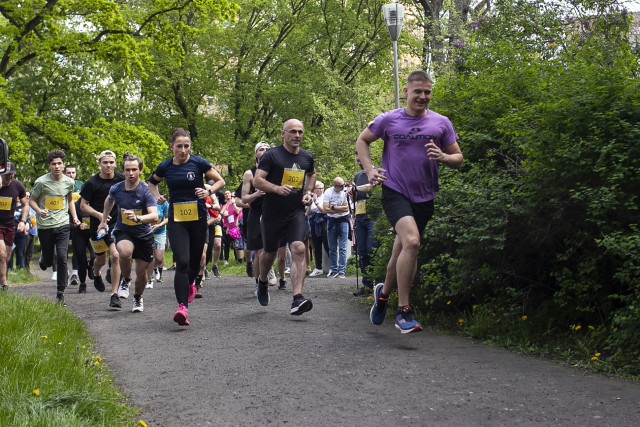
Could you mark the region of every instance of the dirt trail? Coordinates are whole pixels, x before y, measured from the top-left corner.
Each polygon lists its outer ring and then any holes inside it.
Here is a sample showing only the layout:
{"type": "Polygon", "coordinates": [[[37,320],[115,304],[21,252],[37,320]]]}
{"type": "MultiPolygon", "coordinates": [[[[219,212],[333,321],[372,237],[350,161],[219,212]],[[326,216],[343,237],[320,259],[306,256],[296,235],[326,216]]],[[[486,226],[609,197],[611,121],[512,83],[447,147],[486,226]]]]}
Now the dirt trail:
{"type": "MultiPolygon", "coordinates": [[[[367,306],[352,303],[353,279],[307,278],[304,295],[313,299],[314,310],[301,316],[290,316],[291,292],[270,288],[271,302],[267,307],[258,306],[249,277],[227,277],[205,281],[204,298],[194,301],[189,308],[191,327],[178,327],[171,319],[176,306],[171,272],[165,272],[164,282],[144,293],[144,313],[131,313],[131,296],[120,313],[107,310],[108,293],[99,293],[89,284],[89,293],[79,296],[71,286],[67,291],[68,308],[84,320],[96,340],[100,354],[111,367],[122,390],[143,413],[138,416],[150,426],[305,425],[320,426],[339,425],[494,426],[498,425],[541,426],[634,426],[640,424],[640,384],[587,373],[580,370],[490,347],[469,339],[436,335],[429,331],[401,336],[389,318],[380,327],[370,324],[367,306]]],[[[53,301],[55,285],[44,271],[42,283],[10,289],[23,294],[39,294],[53,301]]]]}

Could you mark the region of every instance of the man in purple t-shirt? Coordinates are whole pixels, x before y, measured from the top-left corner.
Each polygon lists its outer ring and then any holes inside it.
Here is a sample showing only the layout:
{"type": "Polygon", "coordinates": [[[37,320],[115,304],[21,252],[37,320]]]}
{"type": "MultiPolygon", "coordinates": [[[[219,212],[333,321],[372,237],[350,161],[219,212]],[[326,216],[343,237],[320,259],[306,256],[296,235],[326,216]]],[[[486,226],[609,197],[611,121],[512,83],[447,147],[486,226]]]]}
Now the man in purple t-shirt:
{"type": "Polygon", "coordinates": [[[370,313],[371,321],[378,326],[384,321],[389,293],[397,285],[398,291],[398,308],[395,326],[404,334],[422,330],[421,325],[413,319],[413,312],[409,304],[409,292],[417,271],[417,256],[422,234],[434,211],[433,201],[438,190],[438,162],[453,168],[462,166],[463,156],[457,141],[458,137],[449,119],[428,109],[433,82],[426,72],[420,70],[410,73],[403,91],[407,98],[406,107],[381,114],[357,138],[357,150],[364,170],[372,187],[382,183],[382,205],[396,235],[384,283],[377,284],[374,288],[375,301],[370,313]],[[370,144],[379,139],[384,139],[381,168],[374,168],[370,156],[370,144]]]}

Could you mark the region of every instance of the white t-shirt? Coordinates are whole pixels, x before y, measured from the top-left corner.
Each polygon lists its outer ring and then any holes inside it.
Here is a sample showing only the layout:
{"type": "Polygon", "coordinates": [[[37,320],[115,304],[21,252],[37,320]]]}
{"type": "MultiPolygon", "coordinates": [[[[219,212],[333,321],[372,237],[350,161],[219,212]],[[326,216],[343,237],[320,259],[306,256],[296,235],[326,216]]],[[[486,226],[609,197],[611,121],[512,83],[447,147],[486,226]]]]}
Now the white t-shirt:
{"type": "MultiPolygon", "coordinates": [[[[335,206],[341,206],[346,205],[347,201],[347,197],[345,189],[339,192],[336,192],[333,187],[331,187],[325,191],[323,195],[323,199],[324,203],[328,203],[335,206]]],[[[349,215],[349,211],[345,212],[341,212],[327,213],[329,217],[337,218],[349,215]]]]}

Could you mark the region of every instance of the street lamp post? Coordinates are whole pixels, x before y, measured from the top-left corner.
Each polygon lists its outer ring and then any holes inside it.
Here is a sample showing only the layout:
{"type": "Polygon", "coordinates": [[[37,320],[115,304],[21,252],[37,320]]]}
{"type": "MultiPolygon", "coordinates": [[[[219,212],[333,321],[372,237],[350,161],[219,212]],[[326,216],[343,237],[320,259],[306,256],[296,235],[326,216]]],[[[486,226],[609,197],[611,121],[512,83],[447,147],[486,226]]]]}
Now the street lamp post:
{"type": "Polygon", "coordinates": [[[403,5],[396,3],[392,4],[387,4],[382,6],[383,17],[391,39],[393,47],[394,73],[395,105],[395,109],[399,108],[399,87],[397,42],[401,32],[403,21],[403,5]]]}

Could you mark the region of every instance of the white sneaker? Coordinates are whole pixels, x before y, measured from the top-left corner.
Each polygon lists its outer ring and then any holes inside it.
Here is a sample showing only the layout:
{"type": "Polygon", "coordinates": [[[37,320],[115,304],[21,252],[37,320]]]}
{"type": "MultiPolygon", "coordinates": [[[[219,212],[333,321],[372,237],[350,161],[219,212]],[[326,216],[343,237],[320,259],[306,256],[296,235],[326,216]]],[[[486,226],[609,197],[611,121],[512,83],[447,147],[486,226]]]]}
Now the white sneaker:
{"type": "Polygon", "coordinates": [[[154,281],[150,280],[148,281],[147,282],[147,283],[145,287],[147,289],[152,289],[154,287],[153,282],[154,281]]]}
{"type": "Polygon", "coordinates": [[[159,270],[158,269],[154,269],[155,275],[154,274],[154,279],[157,281],[159,281],[161,277],[160,274],[159,270]]]}
{"type": "Polygon", "coordinates": [[[290,274],[290,267],[286,267],[284,273],[286,274],[290,274]]]}
{"type": "Polygon", "coordinates": [[[269,270],[267,277],[268,284],[271,286],[275,286],[276,282],[277,284],[277,279],[274,272],[273,267],[269,270]]]}
{"type": "Polygon", "coordinates": [[[51,277],[51,280],[57,280],[57,271],[54,271],[51,277]]]}
{"type": "Polygon", "coordinates": [[[326,277],[329,278],[333,277],[334,276],[334,272],[333,274],[332,270],[329,270],[329,271],[326,277]]]}
{"type": "Polygon", "coordinates": [[[120,284],[118,288],[117,294],[119,298],[124,299],[128,298],[129,294],[129,288],[130,280],[125,280],[127,279],[122,278],[120,282],[120,284]]]}
{"type": "Polygon", "coordinates": [[[313,277],[318,276],[324,273],[323,272],[323,271],[319,269],[315,268],[309,275],[309,277],[313,277]]]}
{"type": "Polygon", "coordinates": [[[143,300],[142,296],[136,297],[134,295],[133,302],[132,312],[142,312],[144,311],[143,300]]]}

